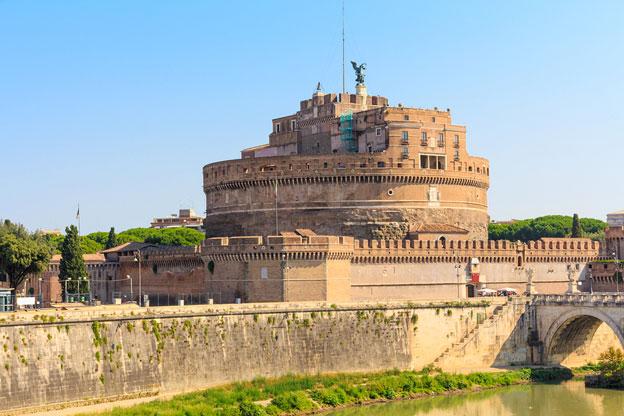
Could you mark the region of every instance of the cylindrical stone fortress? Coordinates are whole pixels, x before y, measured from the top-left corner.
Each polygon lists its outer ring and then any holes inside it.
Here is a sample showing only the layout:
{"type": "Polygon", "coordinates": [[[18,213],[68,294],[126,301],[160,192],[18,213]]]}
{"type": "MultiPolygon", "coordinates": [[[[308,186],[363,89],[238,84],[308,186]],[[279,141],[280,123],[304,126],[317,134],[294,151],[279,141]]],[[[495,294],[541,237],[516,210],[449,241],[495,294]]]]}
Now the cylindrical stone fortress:
{"type": "Polygon", "coordinates": [[[416,167],[416,160],[401,160],[397,162],[379,155],[342,155],[289,156],[243,159],[209,164],[204,167],[204,190],[206,194],[206,228],[208,236],[247,235],[269,235],[306,228],[320,234],[353,236],[359,238],[404,238],[410,231],[445,234],[467,230],[466,238],[487,239],[487,191],[489,184],[487,159],[469,158],[470,169],[427,170],[416,167]]]}

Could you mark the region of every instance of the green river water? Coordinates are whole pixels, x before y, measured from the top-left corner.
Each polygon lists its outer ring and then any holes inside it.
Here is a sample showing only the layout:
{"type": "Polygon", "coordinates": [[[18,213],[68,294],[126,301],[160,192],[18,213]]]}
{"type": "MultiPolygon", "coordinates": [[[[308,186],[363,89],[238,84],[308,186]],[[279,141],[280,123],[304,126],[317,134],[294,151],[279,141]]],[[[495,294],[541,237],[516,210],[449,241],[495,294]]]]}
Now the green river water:
{"type": "Polygon", "coordinates": [[[452,415],[457,416],[562,416],[617,416],[624,415],[624,391],[597,389],[586,389],[582,381],[572,381],[559,384],[544,384],[522,385],[460,395],[394,402],[346,409],[328,413],[324,416],[411,416],[415,415],[442,416],[452,415]]]}

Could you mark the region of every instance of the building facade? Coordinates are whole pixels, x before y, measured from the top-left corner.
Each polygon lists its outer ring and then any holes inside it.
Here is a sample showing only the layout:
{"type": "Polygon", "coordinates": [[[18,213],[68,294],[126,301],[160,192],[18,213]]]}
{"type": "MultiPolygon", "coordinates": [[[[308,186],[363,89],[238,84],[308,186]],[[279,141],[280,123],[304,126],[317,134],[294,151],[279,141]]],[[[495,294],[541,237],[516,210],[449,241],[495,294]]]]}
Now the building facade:
{"type": "Polygon", "coordinates": [[[162,217],[154,218],[149,227],[158,229],[182,227],[194,229],[200,231],[204,231],[203,228],[204,217],[197,215],[193,209],[180,209],[177,215],[173,214],[168,217],[162,217]]]}

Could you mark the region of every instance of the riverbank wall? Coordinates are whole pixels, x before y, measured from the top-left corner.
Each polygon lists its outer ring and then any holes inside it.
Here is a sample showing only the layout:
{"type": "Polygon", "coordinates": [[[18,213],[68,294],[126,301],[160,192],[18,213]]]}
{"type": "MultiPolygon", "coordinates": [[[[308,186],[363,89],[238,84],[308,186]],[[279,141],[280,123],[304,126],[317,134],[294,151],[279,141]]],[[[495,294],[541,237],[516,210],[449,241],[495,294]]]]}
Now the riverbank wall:
{"type": "Polygon", "coordinates": [[[419,369],[432,363],[451,346],[461,341],[491,317],[504,301],[494,300],[487,304],[475,302],[434,302],[366,304],[272,304],[220,305],[150,308],[112,307],[41,313],[31,312],[0,316],[0,397],[5,411],[63,403],[124,398],[135,395],[180,392],[260,377],[275,377],[289,373],[304,374],[419,369]]]}

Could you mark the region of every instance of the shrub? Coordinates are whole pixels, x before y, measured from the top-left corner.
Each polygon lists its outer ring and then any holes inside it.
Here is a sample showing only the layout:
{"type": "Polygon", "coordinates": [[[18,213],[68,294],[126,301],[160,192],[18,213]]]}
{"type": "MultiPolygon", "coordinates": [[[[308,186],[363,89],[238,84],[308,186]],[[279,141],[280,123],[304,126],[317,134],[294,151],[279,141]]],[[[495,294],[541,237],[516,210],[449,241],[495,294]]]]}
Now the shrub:
{"type": "Polygon", "coordinates": [[[279,395],[272,400],[271,404],[272,404],[280,409],[285,411],[296,410],[310,410],[316,407],[314,404],[303,391],[298,391],[296,392],[287,392],[279,395]]]}
{"type": "Polygon", "coordinates": [[[624,374],[624,354],[622,350],[611,347],[607,351],[602,353],[599,357],[598,364],[598,368],[601,375],[609,377],[615,375],[624,374]]]}
{"type": "Polygon", "coordinates": [[[334,407],[343,404],[347,403],[349,401],[349,397],[343,389],[339,387],[333,387],[331,388],[325,388],[313,391],[311,395],[314,400],[322,404],[334,407]]]}
{"type": "Polygon", "coordinates": [[[242,402],[239,406],[240,416],[265,416],[268,414],[263,407],[258,405],[251,402],[242,402]]]}

